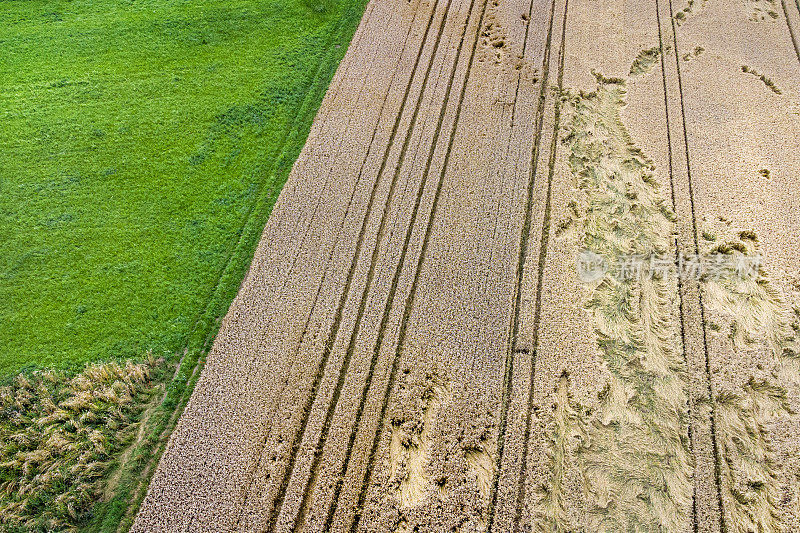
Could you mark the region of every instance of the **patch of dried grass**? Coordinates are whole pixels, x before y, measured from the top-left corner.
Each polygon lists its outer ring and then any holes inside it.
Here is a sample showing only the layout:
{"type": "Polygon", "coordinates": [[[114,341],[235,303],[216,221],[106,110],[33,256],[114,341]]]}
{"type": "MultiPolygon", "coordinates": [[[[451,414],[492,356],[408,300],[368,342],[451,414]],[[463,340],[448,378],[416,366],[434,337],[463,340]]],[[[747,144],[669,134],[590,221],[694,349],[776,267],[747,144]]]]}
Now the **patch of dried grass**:
{"type": "Polygon", "coordinates": [[[43,531],[72,531],[77,529],[83,514],[95,501],[99,492],[99,482],[107,472],[116,452],[124,445],[128,428],[135,423],[143,400],[150,392],[150,371],[159,363],[149,356],[147,362],[119,364],[115,362],[89,365],[75,376],[51,370],[41,370],[19,375],[8,385],[0,388],[0,523],[4,530],[43,531]]]}
{"type": "Polygon", "coordinates": [[[709,309],[728,322],[732,351],[761,348],[773,360],[764,362],[776,370],[751,377],[741,390],[723,392],[717,396],[717,434],[722,457],[721,474],[723,503],[732,531],[782,532],[778,498],[778,468],[769,430],[778,418],[793,415],[783,383],[800,383],[800,353],[797,336],[800,326],[797,315],[792,314],[779,291],[761,267],[753,275],[743,276],[733,270],[738,256],[751,257],[758,253],[758,239],[751,230],[739,233],[739,242],[732,240],[721,248],[715,247],[713,252],[727,257],[728,261],[719,261],[727,270],[718,275],[704,279],[703,287],[709,309]]]}
{"type": "Polygon", "coordinates": [[[565,533],[577,530],[569,519],[565,499],[565,480],[567,467],[575,458],[578,447],[587,441],[586,422],[583,410],[572,398],[569,389],[570,385],[568,376],[565,371],[561,376],[554,392],[555,396],[553,416],[554,428],[550,438],[550,447],[548,453],[550,480],[549,484],[540,488],[536,496],[534,512],[534,531],[541,533],[565,533]]]}
{"type": "MultiPolygon", "coordinates": [[[[577,450],[591,506],[588,512],[588,530],[605,532],[628,531],[685,531],[692,500],[692,462],[688,441],[686,366],[675,343],[679,336],[675,316],[676,279],[668,276],[635,276],[622,280],[609,274],[592,284],[586,308],[595,323],[598,348],[612,377],[601,395],[599,409],[587,424],[586,442],[577,450]]],[[[634,145],[619,115],[625,104],[625,81],[596,75],[599,84],[595,92],[569,95],[568,113],[570,118],[564,142],[569,150],[569,163],[577,181],[579,217],[574,221],[584,247],[603,257],[611,265],[633,256],[644,258],[669,254],[675,217],[653,175],[654,164],[634,145]]]]}

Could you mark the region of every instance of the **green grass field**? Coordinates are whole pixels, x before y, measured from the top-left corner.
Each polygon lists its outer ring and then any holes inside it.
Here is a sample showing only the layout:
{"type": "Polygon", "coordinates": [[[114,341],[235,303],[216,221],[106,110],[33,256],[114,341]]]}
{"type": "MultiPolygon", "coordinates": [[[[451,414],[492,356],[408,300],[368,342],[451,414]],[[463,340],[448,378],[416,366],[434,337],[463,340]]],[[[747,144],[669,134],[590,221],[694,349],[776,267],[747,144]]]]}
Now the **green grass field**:
{"type": "Polygon", "coordinates": [[[204,338],[236,291],[273,202],[305,138],[310,122],[363,9],[363,2],[350,0],[136,0],[55,1],[47,0],[5,0],[0,3],[0,302],[0,376],[39,366],[67,367],[110,358],[140,358],[148,349],[159,355],[183,351],[195,333],[204,338]]]}
{"type": "Polygon", "coordinates": [[[0,0],[0,309],[0,520],[0,530],[18,531],[79,530],[89,532],[117,532],[129,529],[166,441],[190,395],[219,324],[239,286],[272,207],[307,136],[313,117],[361,16],[366,0],[94,0],[0,0]],[[130,359],[150,364],[150,382],[119,411],[115,391],[133,390],[129,378],[104,375],[109,366],[84,367],[88,363],[130,359]],[[57,402],[88,390],[96,397],[86,404],[58,403],[68,419],[51,427],[39,422],[51,419],[57,402]],[[38,481],[41,468],[27,468],[40,452],[50,456],[46,482],[38,481]],[[91,429],[84,414],[105,434],[102,445],[89,443],[81,436],[91,429]],[[68,437],[55,449],[48,436],[52,430],[68,437]],[[79,474],[90,459],[92,471],[79,474]],[[73,449],[89,450],[80,459],[73,449]],[[101,376],[87,383],[85,374],[101,376]]]}

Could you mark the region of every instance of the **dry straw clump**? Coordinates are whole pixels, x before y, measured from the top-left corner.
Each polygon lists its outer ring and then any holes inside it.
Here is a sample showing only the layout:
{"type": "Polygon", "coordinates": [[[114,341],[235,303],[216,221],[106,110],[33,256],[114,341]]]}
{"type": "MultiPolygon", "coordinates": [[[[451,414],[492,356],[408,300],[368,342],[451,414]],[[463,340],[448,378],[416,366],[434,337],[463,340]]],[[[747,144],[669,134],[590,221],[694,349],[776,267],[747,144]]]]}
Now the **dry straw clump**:
{"type": "Polygon", "coordinates": [[[697,7],[695,0],[688,0],[686,6],[675,14],[675,18],[676,22],[679,26],[687,21],[689,15],[693,13],[695,8],[699,7],[702,9],[705,5],[707,0],[701,0],[697,7]]]}
{"type": "Polygon", "coordinates": [[[759,79],[769,89],[776,94],[781,95],[782,93],[781,89],[776,86],[772,79],[763,74],[760,73],[745,65],[741,65],[741,71],[745,73],[750,74],[759,79]]]}
{"type": "Polygon", "coordinates": [[[427,470],[432,442],[432,434],[441,405],[450,394],[445,386],[437,377],[431,377],[416,402],[412,402],[407,406],[414,414],[406,419],[393,419],[392,424],[392,438],[390,452],[390,467],[391,473],[390,486],[396,487],[396,495],[402,509],[421,504],[432,489],[432,484],[427,470]]]}
{"type": "Polygon", "coordinates": [[[777,0],[750,0],[750,2],[746,2],[745,5],[749,4],[751,10],[749,20],[754,22],[773,21],[777,20],[779,17],[778,10],[779,8],[777,0]]]}
{"type": "MultiPolygon", "coordinates": [[[[578,460],[590,502],[588,531],[684,531],[690,514],[692,461],[688,446],[687,391],[686,368],[673,339],[679,338],[671,295],[676,293],[675,280],[659,275],[618,278],[608,275],[591,286],[587,307],[595,323],[598,345],[612,377],[600,397],[600,407],[591,419],[581,419],[583,411],[569,402],[568,381],[563,379],[557,390],[550,484],[537,507],[539,530],[570,531],[561,491],[563,471],[572,454],[578,460]],[[578,446],[568,447],[569,437],[578,437],[578,446]]],[[[736,270],[742,259],[757,255],[758,239],[753,231],[740,231],[737,238],[725,239],[704,235],[704,244],[714,263],[724,270],[702,279],[706,305],[713,315],[727,321],[731,350],[760,350],[773,356],[773,371],[757,372],[737,389],[718,391],[715,400],[721,490],[727,526],[733,531],[781,532],[778,465],[769,430],[781,417],[793,415],[785,383],[800,383],[799,311],[792,314],[762,268],[749,277],[736,270]]],[[[625,99],[625,81],[597,76],[598,88],[593,92],[568,95],[570,119],[564,142],[569,148],[569,163],[577,179],[578,201],[574,203],[572,227],[579,228],[582,245],[614,265],[628,257],[662,256],[668,252],[675,218],[652,175],[653,165],[633,144],[619,117],[625,99]]]]}
{"type": "MultiPolygon", "coordinates": [[[[669,276],[637,276],[619,280],[608,274],[591,286],[586,308],[593,318],[598,346],[611,377],[600,397],[599,409],[587,424],[585,443],[579,447],[578,454],[591,506],[588,512],[587,530],[605,532],[628,531],[685,531],[692,500],[692,460],[688,445],[687,382],[685,363],[675,342],[680,337],[675,318],[676,280],[669,276]]],[[[625,104],[625,81],[596,75],[598,86],[594,92],[567,95],[569,119],[564,144],[568,147],[570,168],[577,181],[579,218],[573,222],[581,233],[582,245],[614,265],[628,257],[663,256],[669,252],[675,217],[654,177],[654,165],[633,143],[619,116],[625,104]]],[[[556,435],[556,443],[564,439],[556,435]]]]}
{"type": "Polygon", "coordinates": [[[567,511],[565,482],[568,466],[574,459],[579,447],[587,442],[587,430],[583,409],[571,398],[569,377],[565,371],[561,376],[554,392],[555,396],[552,419],[554,427],[550,439],[550,447],[548,451],[550,482],[548,486],[541,487],[537,495],[534,512],[534,530],[540,533],[566,533],[578,530],[571,522],[567,511]]]}
{"type": "MultiPolygon", "coordinates": [[[[775,532],[782,531],[778,489],[778,466],[769,430],[779,418],[793,415],[784,383],[800,383],[800,351],[797,335],[800,330],[797,313],[792,314],[763,269],[759,268],[753,275],[743,276],[733,271],[736,260],[718,261],[730,270],[704,280],[703,287],[709,309],[726,321],[731,350],[736,351],[755,349],[773,358],[764,362],[774,370],[752,375],[740,390],[726,390],[717,395],[717,434],[722,457],[721,472],[722,496],[728,522],[733,531],[752,531],[775,532]]],[[[752,256],[757,253],[758,239],[752,231],[741,231],[738,241],[732,240],[712,249],[713,254],[731,256],[752,256]]]]}
{"type": "Polygon", "coordinates": [[[661,54],[661,50],[659,46],[656,46],[651,48],[640,51],[632,64],[629,72],[631,76],[645,75],[650,73],[653,69],[661,54]]]}
{"type": "Polygon", "coordinates": [[[84,514],[97,499],[100,483],[115,455],[131,436],[130,427],[135,422],[143,400],[150,391],[150,371],[157,362],[150,357],[143,363],[110,363],[89,365],[79,374],[71,376],[64,372],[42,370],[17,375],[10,384],[0,387],[0,525],[4,531],[71,531],[77,528],[84,514]]]}

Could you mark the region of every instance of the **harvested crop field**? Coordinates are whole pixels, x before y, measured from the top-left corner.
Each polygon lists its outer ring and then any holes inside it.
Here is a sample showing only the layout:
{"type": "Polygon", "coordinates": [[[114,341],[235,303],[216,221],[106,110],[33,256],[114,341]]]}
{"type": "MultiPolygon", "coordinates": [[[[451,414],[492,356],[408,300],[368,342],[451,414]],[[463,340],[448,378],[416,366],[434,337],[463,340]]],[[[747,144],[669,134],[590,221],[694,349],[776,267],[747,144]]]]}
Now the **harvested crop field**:
{"type": "Polygon", "coordinates": [[[800,530],[800,218],[796,214],[800,160],[800,4],[782,0],[596,1],[572,0],[371,0],[263,234],[248,275],[222,324],[194,392],[166,448],[132,530],[137,531],[501,531],[772,532],[800,530]]]}

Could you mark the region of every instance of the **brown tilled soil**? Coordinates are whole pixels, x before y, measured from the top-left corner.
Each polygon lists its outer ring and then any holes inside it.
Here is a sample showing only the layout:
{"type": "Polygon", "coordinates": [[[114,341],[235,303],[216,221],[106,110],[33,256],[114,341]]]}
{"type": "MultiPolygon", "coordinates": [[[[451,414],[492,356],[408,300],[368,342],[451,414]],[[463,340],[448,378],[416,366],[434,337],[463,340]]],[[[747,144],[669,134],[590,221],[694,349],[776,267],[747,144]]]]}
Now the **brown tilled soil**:
{"type": "Polygon", "coordinates": [[[784,0],[371,0],[260,242],[247,278],[225,318],[198,384],[154,475],[133,531],[453,531],[800,532],[800,287],[800,3],[784,0]],[[636,257],[661,260],[667,271],[578,278],[575,257],[585,249],[616,266],[636,257]],[[698,253],[717,268],[714,276],[692,276],[690,262],[698,253]],[[729,265],[760,257],[761,267],[744,278],[729,265]]]}

